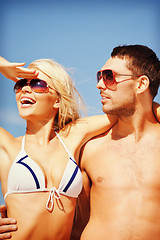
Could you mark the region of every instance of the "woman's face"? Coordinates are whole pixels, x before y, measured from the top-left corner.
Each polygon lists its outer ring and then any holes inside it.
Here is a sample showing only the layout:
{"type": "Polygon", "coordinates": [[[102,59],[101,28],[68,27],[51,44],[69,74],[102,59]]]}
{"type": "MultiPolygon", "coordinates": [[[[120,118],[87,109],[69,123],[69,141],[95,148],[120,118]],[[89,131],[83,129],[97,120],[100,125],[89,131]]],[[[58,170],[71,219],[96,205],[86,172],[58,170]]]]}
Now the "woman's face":
{"type": "MultiPolygon", "coordinates": [[[[56,114],[59,108],[59,98],[57,93],[54,89],[52,81],[50,78],[38,69],[34,69],[39,72],[38,79],[44,80],[51,88],[49,88],[43,93],[37,93],[33,91],[29,85],[24,86],[21,90],[16,93],[16,99],[19,112],[20,116],[25,119],[27,120],[34,121],[43,120],[47,121],[53,118],[56,114]]],[[[28,79],[29,82],[32,79],[28,79]]]]}

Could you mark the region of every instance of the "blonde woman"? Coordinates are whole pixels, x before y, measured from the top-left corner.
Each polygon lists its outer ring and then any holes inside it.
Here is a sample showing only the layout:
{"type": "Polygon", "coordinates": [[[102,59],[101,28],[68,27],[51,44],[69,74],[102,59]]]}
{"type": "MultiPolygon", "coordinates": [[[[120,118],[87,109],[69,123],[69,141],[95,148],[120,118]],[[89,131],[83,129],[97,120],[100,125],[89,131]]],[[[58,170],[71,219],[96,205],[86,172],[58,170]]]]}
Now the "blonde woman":
{"type": "Polygon", "coordinates": [[[13,137],[10,133],[0,127],[0,175],[2,190],[7,208],[8,217],[17,219],[18,230],[12,234],[12,239],[31,240],[54,240],[69,240],[70,236],[75,212],[76,200],[82,189],[83,182],[81,172],[78,166],[78,160],[81,147],[90,139],[94,136],[100,134],[110,128],[117,121],[113,117],[109,119],[106,115],[84,118],[80,119],[80,109],[79,105],[80,97],[73,84],[71,79],[63,67],[59,64],[52,60],[46,59],[40,59],[33,62],[29,65],[28,70],[23,68],[24,64],[12,64],[2,58],[0,60],[0,72],[15,82],[14,90],[16,98],[19,114],[22,118],[26,120],[26,134],[17,138],[13,137]]]}

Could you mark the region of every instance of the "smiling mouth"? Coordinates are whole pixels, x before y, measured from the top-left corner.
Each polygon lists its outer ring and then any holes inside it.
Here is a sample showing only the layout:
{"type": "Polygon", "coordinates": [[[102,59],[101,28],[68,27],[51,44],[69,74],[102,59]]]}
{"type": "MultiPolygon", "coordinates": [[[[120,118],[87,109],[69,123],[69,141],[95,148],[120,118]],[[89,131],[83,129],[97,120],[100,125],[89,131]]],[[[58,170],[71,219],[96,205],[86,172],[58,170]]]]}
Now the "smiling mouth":
{"type": "Polygon", "coordinates": [[[22,105],[33,105],[35,102],[33,99],[27,98],[22,98],[20,101],[22,105]]]}
{"type": "Polygon", "coordinates": [[[102,96],[101,94],[102,99],[111,99],[107,96],[102,96]]]}

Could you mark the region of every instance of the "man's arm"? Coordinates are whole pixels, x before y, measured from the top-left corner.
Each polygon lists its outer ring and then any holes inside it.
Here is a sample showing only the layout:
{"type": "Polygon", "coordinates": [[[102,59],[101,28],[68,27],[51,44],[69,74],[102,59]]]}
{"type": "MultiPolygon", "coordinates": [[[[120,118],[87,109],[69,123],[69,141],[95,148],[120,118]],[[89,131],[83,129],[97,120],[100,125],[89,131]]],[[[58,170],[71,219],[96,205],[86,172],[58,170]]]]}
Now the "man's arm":
{"type": "MultiPolygon", "coordinates": [[[[70,240],[79,240],[83,231],[89,220],[90,210],[90,202],[88,194],[86,192],[85,186],[84,186],[80,195],[79,195],[77,199],[75,215],[70,240]]],[[[85,185],[84,180],[84,175],[82,172],[83,176],[83,185],[85,185]]]]}
{"type": "Polygon", "coordinates": [[[80,156],[79,165],[81,169],[83,180],[83,187],[81,192],[77,199],[75,215],[73,225],[71,236],[70,240],[79,240],[83,231],[89,220],[90,212],[90,191],[91,183],[89,178],[83,166],[82,159],[82,155],[84,148],[84,146],[81,151],[80,156]]]}
{"type": "Polygon", "coordinates": [[[5,205],[1,205],[0,208],[1,217],[0,218],[0,240],[5,239],[10,239],[12,236],[11,232],[16,231],[17,229],[16,220],[12,218],[7,218],[7,210],[5,205]]]}

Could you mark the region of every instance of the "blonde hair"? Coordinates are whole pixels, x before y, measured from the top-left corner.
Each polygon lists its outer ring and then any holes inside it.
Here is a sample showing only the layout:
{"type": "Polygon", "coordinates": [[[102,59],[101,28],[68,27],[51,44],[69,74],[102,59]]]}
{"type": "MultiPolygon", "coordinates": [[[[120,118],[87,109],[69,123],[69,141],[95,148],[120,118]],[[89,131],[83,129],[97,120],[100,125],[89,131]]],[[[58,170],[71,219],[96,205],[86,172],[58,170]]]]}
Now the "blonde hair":
{"type": "Polygon", "coordinates": [[[54,129],[58,130],[62,129],[68,123],[74,121],[80,117],[81,115],[81,106],[85,107],[84,106],[82,99],[75,87],[70,76],[69,75],[66,71],[64,67],[55,61],[50,59],[39,59],[34,61],[27,67],[30,68],[36,68],[43,72],[45,74],[52,80],[54,88],[55,88],[60,99],[60,105],[59,110],[56,116],[54,124],[54,129]]]}

